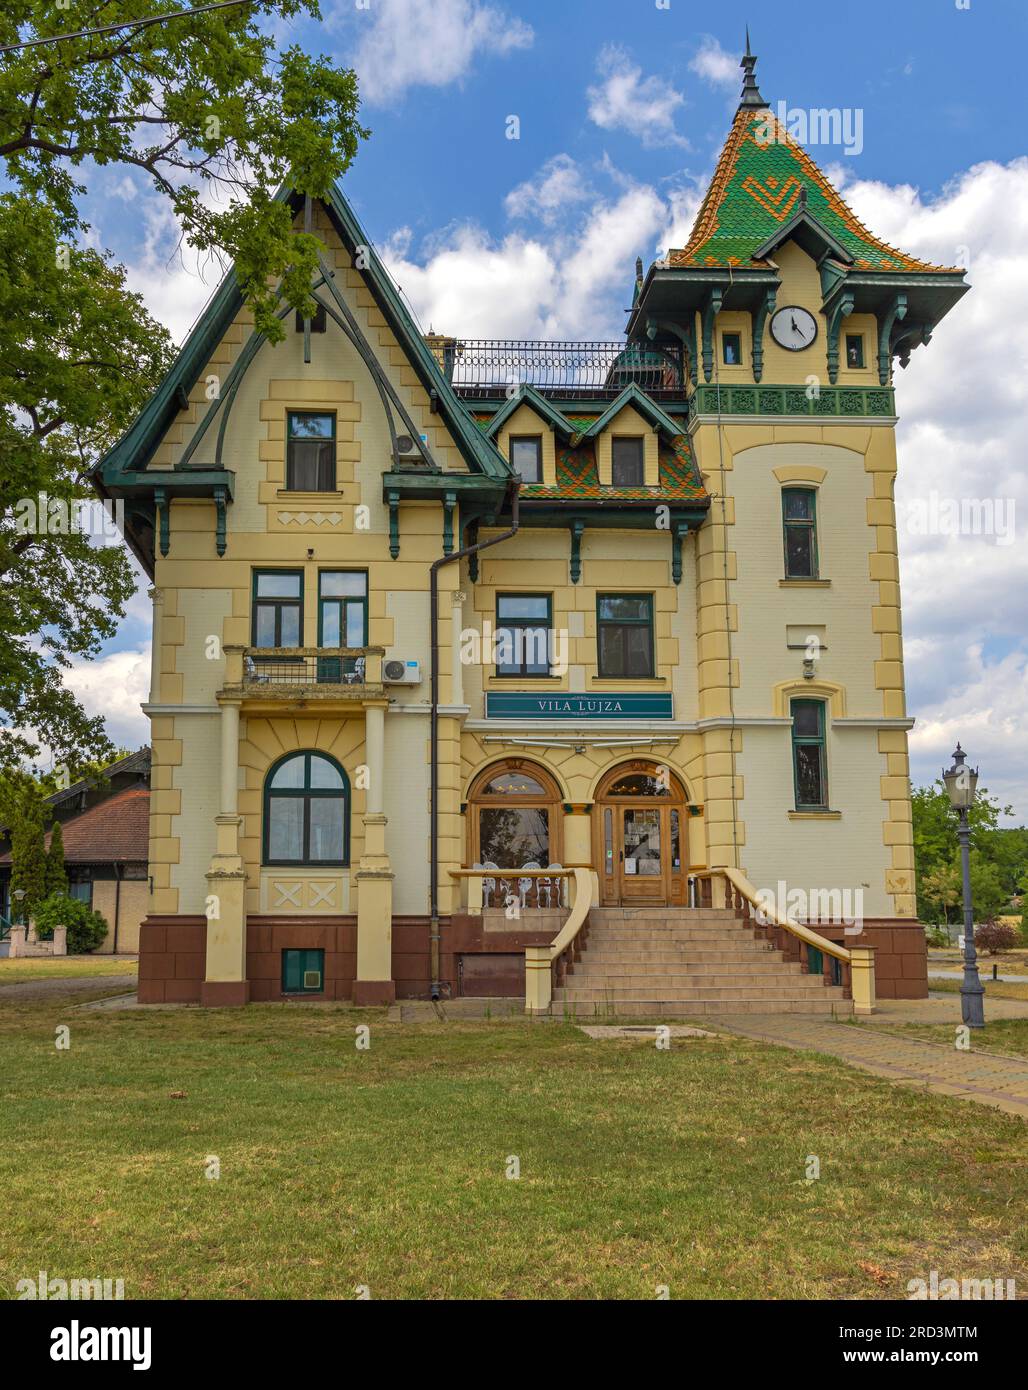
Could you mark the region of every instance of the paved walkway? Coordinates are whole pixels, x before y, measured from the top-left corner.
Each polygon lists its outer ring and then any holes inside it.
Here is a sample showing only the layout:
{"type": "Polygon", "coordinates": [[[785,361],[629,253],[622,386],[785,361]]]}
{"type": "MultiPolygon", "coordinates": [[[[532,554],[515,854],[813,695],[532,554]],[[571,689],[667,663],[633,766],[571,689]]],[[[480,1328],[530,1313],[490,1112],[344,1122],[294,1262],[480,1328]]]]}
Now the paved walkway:
{"type": "MultiPolygon", "coordinates": [[[[955,1021],[952,1002],[947,1000],[916,1001],[916,1016],[911,1003],[872,1017],[868,1028],[801,1015],[770,1015],[722,1016],[710,1022],[716,1029],[795,1049],[821,1052],[901,1085],[924,1086],[934,1092],[989,1105],[1028,1120],[1028,1059],[977,1051],[961,1051],[951,1044],[930,1042],[887,1031],[888,1023],[915,1021],[934,1023],[955,1021]]],[[[1028,1006],[1019,1001],[1001,1001],[1019,1006],[1020,1012],[1002,1016],[1028,1017],[1028,1006]]],[[[999,1001],[989,1001],[986,1006],[993,1018],[1000,1016],[999,1001]]],[[[961,1020],[957,1009],[955,1023],[961,1020]]]]}

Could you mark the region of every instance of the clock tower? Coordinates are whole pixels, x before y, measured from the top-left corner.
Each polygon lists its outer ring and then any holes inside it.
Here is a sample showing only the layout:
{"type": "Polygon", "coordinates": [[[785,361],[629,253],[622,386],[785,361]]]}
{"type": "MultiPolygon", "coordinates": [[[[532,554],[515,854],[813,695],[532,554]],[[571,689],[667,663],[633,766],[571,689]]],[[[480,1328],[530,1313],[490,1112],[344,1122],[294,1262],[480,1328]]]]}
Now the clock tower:
{"type": "Polygon", "coordinates": [[[886,244],[862,223],[761,97],[747,35],[742,96],[725,145],[687,243],[650,267],[637,290],[627,335],[639,345],[680,349],[686,364],[689,436],[712,505],[695,539],[698,709],[709,791],[706,812],[710,863],[739,866],[757,886],[808,885],[862,894],[865,920],[881,929],[916,928],[907,743],[911,720],[905,698],[894,481],[896,474],[894,364],[929,342],[937,324],[968,289],[962,268],[931,265],[886,244]]]}

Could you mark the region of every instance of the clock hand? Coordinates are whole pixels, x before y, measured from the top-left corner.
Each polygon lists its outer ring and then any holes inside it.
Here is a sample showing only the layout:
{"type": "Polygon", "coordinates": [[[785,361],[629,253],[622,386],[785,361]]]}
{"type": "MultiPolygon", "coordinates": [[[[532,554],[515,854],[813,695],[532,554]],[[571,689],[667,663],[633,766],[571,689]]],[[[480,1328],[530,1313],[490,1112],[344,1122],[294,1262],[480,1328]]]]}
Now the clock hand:
{"type": "Polygon", "coordinates": [[[791,325],[793,330],[799,334],[800,330],[797,324],[794,316],[791,316],[791,325]]]}

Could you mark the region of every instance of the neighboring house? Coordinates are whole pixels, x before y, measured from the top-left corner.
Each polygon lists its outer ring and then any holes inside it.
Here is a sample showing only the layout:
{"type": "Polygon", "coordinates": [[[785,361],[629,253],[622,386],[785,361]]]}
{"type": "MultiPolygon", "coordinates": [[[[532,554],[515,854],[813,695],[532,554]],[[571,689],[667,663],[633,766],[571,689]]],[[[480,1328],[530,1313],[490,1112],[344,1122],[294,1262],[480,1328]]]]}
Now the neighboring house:
{"type": "MultiPolygon", "coordinates": [[[[53,818],[61,823],[70,895],[98,910],[108,922],[108,933],[98,953],[133,953],[138,950],[140,924],[147,915],[149,895],[147,859],[149,828],[150,749],[146,747],[107,768],[104,779],[86,779],[46,799],[53,818]]],[[[10,841],[0,831],[0,915],[10,917],[10,841]]]]}
{"type": "MultiPolygon", "coordinates": [[[[231,274],[216,293],[148,407],[95,471],[100,495],[125,501],[126,537],[153,582],[151,905],[141,936],[140,999],[232,1004],[301,994],[379,1004],[393,998],[520,989],[525,946],[551,940],[561,904],[515,872],[532,864],[588,867],[595,879],[595,941],[624,908],[642,908],[670,930],[706,870],[738,868],[760,889],[807,894],[807,917],[832,941],[874,946],[880,996],[926,995],[925,940],[915,909],[894,489],[896,463],[893,358],[904,363],[966,289],[961,269],[931,266],[884,244],[862,225],[761,99],[748,53],[742,102],[688,244],[637,275],[626,339],[614,344],[480,341],[421,335],[340,191],[306,209],[327,250],[315,289],[319,315],[305,325],[283,310],[286,339],[274,347],[255,335],[231,274]],[[463,867],[514,871],[518,919],[465,911],[463,867]],[[846,935],[843,916],[860,916],[864,935],[846,935]]],[[[284,191],[302,228],[305,199],[284,191]]],[[[732,950],[711,957],[737,969],[732,950]]]]}

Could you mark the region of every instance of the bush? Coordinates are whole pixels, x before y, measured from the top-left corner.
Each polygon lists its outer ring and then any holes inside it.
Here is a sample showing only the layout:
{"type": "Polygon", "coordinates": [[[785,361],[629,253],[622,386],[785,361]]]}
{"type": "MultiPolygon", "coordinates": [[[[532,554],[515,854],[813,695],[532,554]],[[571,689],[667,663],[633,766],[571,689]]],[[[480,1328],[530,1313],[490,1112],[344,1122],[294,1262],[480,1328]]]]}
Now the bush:
{"type": "Polygon", "coordinates": [[[1018,931],[1014,926],[990,920],[978,927],[975,933],[975,943],[977,947],[992,955],[1011,949],[1018,944],[1018,931]]]}
{"type": "Polygon", "coordinates": [[[108,925],[101,913],[91,910],[85,903],[63,894],[52,894],[39,906],[34,915],[34,920],[40,939],[52,939],[54,928],[62,925],[68,927],[67,948],[69,954],[83,954],[92,952],[102,943],[108,932],[108,925]]]}
{"type": "Polygon", "coordinates": [[[928,925],[925,928],[927,942],[930,947],[937,948],[944,948],[949,947],[952,943],[948,931],[943,927],[939,925],[928,925]]]}

